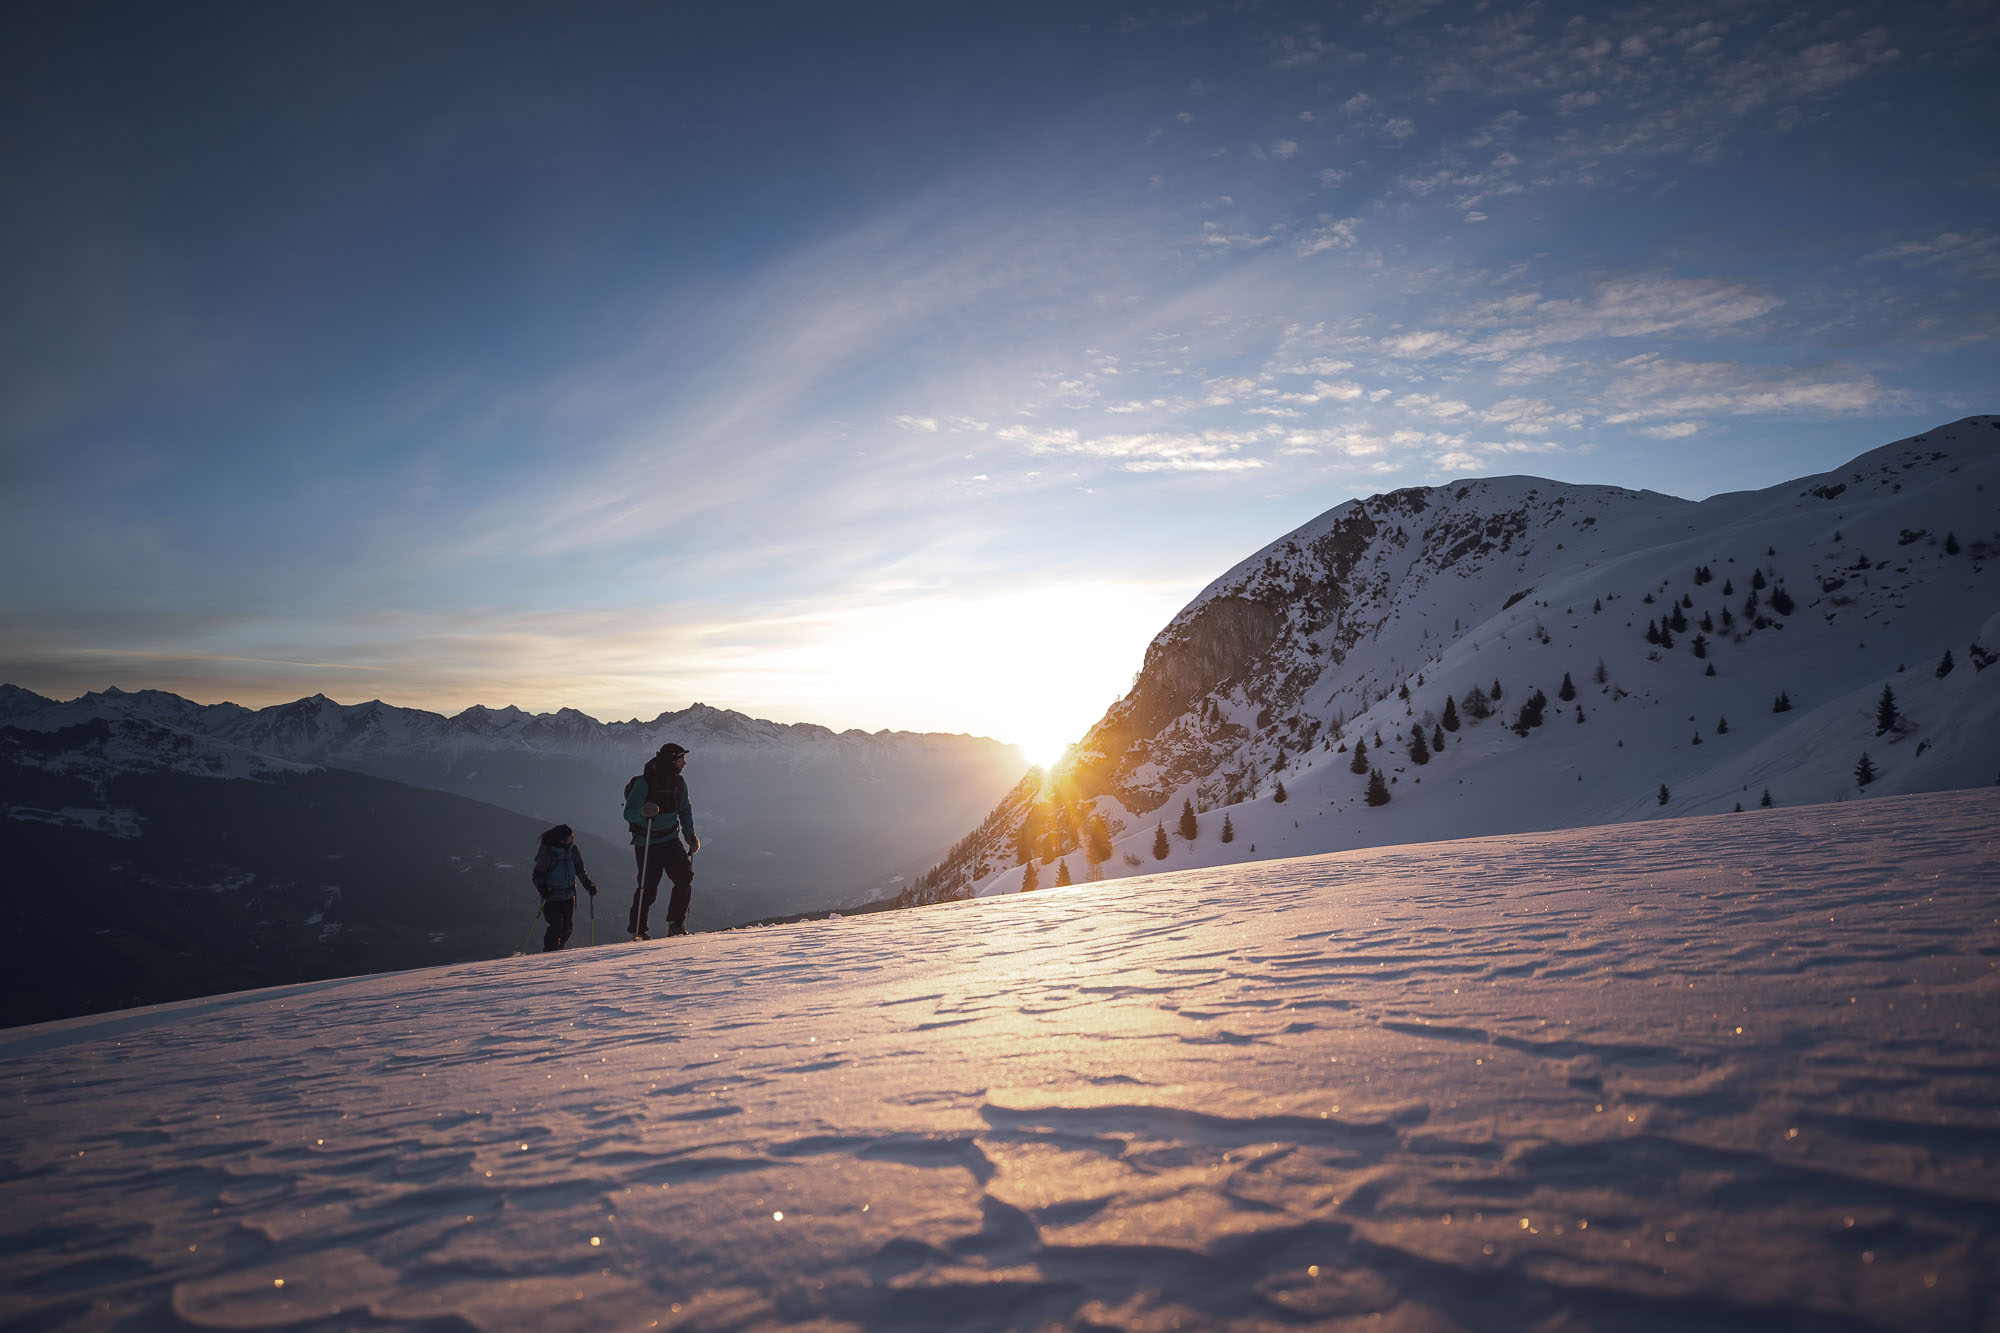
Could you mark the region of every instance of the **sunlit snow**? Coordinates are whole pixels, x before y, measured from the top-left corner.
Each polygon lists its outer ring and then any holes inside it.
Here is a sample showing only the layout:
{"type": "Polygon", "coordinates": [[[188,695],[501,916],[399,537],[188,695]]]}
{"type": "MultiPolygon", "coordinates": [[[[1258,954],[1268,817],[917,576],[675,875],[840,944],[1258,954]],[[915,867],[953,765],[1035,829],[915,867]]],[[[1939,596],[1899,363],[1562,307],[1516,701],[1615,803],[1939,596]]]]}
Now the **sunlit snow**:
{"type": "Polygon", "coordinates": [[[620,1328],[1265,1327],[1369,1318],[1400,1328],[1993,1327],[2000,1310],[2000,792],[1981,790],[1386,849],[1201,870],[909,911],[284,988],[16,1029],[0,1045],[8,1096],[0,1114],[0,1322],[23,1326],[620,1328]]]}

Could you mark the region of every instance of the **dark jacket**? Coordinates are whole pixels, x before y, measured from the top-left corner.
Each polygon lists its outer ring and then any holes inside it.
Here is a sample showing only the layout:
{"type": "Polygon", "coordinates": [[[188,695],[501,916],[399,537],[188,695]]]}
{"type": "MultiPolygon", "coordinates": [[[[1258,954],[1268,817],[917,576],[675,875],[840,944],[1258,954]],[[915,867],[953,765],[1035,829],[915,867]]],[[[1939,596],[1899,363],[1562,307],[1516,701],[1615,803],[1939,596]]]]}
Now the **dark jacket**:
{"type": "Polygon", "coordinates": [[[532,872],[533,883],[545,902],[574,900],[579,882],[594,894],[596,887],[586,870],[581,848],[564,840],[573,836],[569,826],[560,825],[545,832],[541,837],[532,872]]]}
{"type": "Polygon", "coordinates": [[[633,846],[649,845],[656,846],[673,841],[679,836],[694,837],[692,811],[685,779],[665,766],[649,763],[641,775],[631,780],[625,790],[624,817],[631,832],[633,846]],[[648,803],[656,805],[660,812],[648,823],[641,809],[648,803]]]}

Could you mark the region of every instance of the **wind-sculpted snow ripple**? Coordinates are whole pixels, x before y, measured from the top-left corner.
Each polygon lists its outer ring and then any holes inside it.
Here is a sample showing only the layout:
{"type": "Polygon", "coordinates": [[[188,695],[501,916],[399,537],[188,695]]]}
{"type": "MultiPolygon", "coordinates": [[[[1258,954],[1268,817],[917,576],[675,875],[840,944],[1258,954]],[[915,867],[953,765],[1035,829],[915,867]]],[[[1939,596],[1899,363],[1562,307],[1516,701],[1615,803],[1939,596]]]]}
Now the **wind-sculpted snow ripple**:
{"type": "Polygon", "coordinates": [[[0,1323],[27,1328],[822,1328],[1276,1328],[1372,1321],[1399,1328],[1992,1329],[2000,1317],[2000,900],[1990,848],[2000,844],[2000,792],[1880,800],[1839,810],[1840,843],[1825,845],[1826,811],[1794,810],[1341,854],[829,921],[270,991],[16,1030],[0,1041],[0,1323]]]}

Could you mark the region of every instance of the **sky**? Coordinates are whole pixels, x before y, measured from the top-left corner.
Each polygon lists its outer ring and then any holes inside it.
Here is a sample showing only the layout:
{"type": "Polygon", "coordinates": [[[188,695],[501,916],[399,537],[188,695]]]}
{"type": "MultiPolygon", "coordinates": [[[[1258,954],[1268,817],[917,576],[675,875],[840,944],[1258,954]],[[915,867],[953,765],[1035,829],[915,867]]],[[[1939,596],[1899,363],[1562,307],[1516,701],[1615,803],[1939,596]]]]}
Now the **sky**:
{"type": "Polygon", "coordinates": [[[454,712],[473,703],[644,717],[699,701],[785,722],[989,734],[1046,755],[1128,689],[1150,637],[1214,576],[1345,499],[1468,476],[1523,473],[1701,497],[1826,470],[1871,447],[1995,405],[2000,299],[2000,21],[1988,5],[1636,4],[1611,8],[1376,0],[1354,5],[10,5],[0,29],[0,678],[59,697],[112,684],[261,706],[316,692],[454,712]]]}

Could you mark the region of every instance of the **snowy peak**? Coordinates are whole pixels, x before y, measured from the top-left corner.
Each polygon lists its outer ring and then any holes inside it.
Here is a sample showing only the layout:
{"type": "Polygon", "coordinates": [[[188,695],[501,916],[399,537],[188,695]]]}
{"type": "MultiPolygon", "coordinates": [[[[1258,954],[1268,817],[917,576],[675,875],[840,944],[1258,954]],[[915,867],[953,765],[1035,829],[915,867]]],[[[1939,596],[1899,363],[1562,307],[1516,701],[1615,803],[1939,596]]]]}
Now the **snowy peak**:
{"type": "Polygon", "coordinates": [[[1829,473],[1698,502],[1647,492],[1506,476],[1396,491],[1342,503],[1253,554],[1212,582],[1154,638],[1132,691],[1108,711],[1043,788],[1017,791],[927,879],[931,896],[1023,883],[1022,855],[1054,851],[1099,877],[1276,855],[1710,812],[1771,800],[1784,804],[1989,783],[2000,734],[2000,671],[2000,590],[1987,566],[2000,548],[2000,418],[1975,416],[1872,451],[1829,473]],[[1232,844],[1168,837],[1179,811],[1193,827],[1231,817],[1232,844]],[[1910,705],[1878,733],[1874,710],[1885,689],[1910,705]]]}
{"type": "Polygon", "coordinates": [[[219,779],[269,780],[283,773],[306,771],[310,766],[276,759],[213,738],[194,736],[134,717],[92,719],[52,731],[25,731],[12,728],[0,729],[0,755],[19,766],[76,777],[97,786],[113,777],[132,773],[165,772],[219,779]]]}

